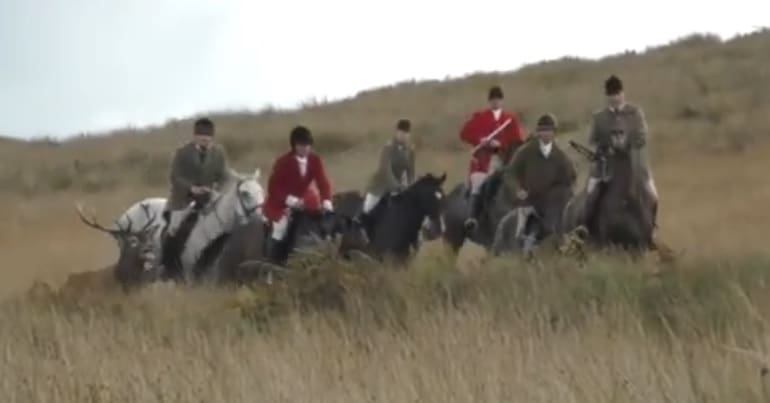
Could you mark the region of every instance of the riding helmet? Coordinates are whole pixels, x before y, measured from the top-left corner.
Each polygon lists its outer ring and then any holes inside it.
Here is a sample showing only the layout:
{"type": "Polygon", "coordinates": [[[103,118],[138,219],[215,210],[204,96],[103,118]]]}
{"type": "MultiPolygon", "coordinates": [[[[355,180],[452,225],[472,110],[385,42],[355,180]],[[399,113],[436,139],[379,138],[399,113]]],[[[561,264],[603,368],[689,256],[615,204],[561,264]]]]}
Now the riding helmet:
{"type": "Polygon", "coordinates": [[[400,119],[397,123],[397,130],[399,130],[403,132],[410,132],[411,128],[411,122],[407,119],[400,119]]]}
{"type": "Polygon", "coordinates": [[[537,122],[537,130],[541,130],[543,129],[548,130],[548,129],[552,130],[556,130],[558,126],[556,119],[554,115],[550,113],[546,113],[539,118],[537,122]]]}
{"type": "Polygon", "coordinates": [[[292,129],[290,136],[290,144],[293,149],[297,145],[313,145],[314,142],[312,134],[310,130],[304,126],[299,125],[292,129]]]}
{"type": "Polygon", "coordinates": [[[199,119],[195,121],[194,126],[194,134],[199,135],[209,136],[213,136],[215,131],[213,122],[209,119],[204,117],[199,119]]]}
{"type": "Polygon", "coordinates": [[[616,76],[612,74],[605,82],[605,95],[611,96],[616,95],[623,91],[623,84],[621,80],[616,76]]]}
{"type": "Polygon", "coordinates": [[[493,86],[495,87],[490,88],[488,95],[488,100],[497,99],[503,99],[504,97],[502,89],[498,86],[493,86]]]}

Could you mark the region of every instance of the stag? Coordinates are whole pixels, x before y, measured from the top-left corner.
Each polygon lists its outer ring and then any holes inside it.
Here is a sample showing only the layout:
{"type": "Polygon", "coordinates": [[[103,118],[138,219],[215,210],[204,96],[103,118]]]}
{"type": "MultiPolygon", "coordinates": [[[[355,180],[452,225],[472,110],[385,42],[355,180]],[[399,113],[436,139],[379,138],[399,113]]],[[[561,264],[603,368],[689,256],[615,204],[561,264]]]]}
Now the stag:
{"type": "Polygon", "coordinates": [[[119,256],[117,261],[113,266],[114,277],[123,287],[126,291],[153,280],[156,274],[156,264],[155,237],[160,225],[155,224],[156,214],[151,214],[148,206],[142,206],[148,218],[144,224],[138,229],[133,229],[133,222],[130,217],[126,217],[129,224],[122,226],[116,221],[110,229],[98,223],[92,208],[92,213],[87,218],[82,204],[78,202],[77,207],[78,216],[85,225],[110,235],[117,241],[119,249],[119,256]]]}

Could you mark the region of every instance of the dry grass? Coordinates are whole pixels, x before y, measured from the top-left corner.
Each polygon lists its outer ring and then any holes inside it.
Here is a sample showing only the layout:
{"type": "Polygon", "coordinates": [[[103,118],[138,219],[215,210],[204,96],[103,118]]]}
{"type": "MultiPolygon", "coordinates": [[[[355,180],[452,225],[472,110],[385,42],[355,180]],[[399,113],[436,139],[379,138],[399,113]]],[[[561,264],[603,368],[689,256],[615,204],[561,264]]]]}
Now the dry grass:
{"type": "MultiPolygon", "coordinates": [[[[105,221],[141,197],[166,194],[165,176],[171,149],[188,136],[189,120],[159,127],[63,142],[4,142],[0,154],[0,242],[2,253],[0,324],[0,397],[9,402],[190,401],[573,401],[577,402],[656,401],[767,401],[761,372],[769,346],[767,283],[770,193],[766,157],[770,149],[770,100],[765,89],[770,83],[770,37],[766,31],[723,44],[697,37],[639,55],[622,55],[595,62],[568,60],[532,66],[512,74],[478,75],[451,82],[408,83],[360,94],[356,99],[293,112],[235,113],[215,116],[221,141],[227,146],[237,168],[250,171],[258,164],[267,175],[272,158],[285,148],[288,129],[299,121],[315,130],[337,190],[360,188],[373,166],[372,157],[398,117],[411,117],[420,149],[418,171],[448,172],[452,184],[459,182],[467,164],[466,150],[458,146],[456,132],[466,113],[482,104],[488,85],[502,83],[509,100],[530,123],[544,110],[556,112],[566,131],[558,142],[573,138],[584,140],[588,115],[600,102],[601,80],[612,71],[625,78],[631,99],[644,105],[651,127],[653,167],[661,196],[661,237],[682,256],[673,271],[654,277],[655,261],[632,264],[603,256],[579,271],[571,262],[557,260],[536,268],[505,260],[479,260],[480,250],[470,244],[456,267],[446,262],[438,245],[428,245],[411,272],[369,277],[347,297],[345,313],[325,310],[301,313],[284,299],[283,314],[265,324],[251,292],[155,287],[130,296],[119,295],[105,272],[70,277],[63,295],[53,300],[40,288],[36,296],[23,294],[38,279],[60,287],[70,274],[110,265],[117,251],[110,239],[80,224],[72,203],[80,199],[96,206],[105,221]]],[[[380,273],[366,264],[359,264],[355,273],[380,273]]],[[[587,166],[575,156],[582,173],[587,166]]]]}

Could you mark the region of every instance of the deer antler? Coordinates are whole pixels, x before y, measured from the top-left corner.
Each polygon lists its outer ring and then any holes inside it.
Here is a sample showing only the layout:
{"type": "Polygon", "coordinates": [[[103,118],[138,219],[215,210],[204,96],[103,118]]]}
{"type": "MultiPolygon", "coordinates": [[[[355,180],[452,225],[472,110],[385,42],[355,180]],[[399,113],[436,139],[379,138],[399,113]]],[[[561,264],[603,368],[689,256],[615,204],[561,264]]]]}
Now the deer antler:
{"type": "Polygon", "coordinates": [[[98,223],[95,217],[95,214],[92,214],[91,220],[85,217],[84,208],[82,203],[78,202],[76,205],[76,209],[79,217],[82,222],[88,226],[98,230],[104,232],[114,235],[119,233],[123,231],[106,228],[98,223]]]}
{"type": "Polygon", "coordinates": [[[157,218],[157,214],[155,213],[151,214],[150,211],[149,205],[145,204],[142,204],[141,206],[147,218],[146,222],[143,226],[138,232],[144,232],[154,223],[157,218]]]}

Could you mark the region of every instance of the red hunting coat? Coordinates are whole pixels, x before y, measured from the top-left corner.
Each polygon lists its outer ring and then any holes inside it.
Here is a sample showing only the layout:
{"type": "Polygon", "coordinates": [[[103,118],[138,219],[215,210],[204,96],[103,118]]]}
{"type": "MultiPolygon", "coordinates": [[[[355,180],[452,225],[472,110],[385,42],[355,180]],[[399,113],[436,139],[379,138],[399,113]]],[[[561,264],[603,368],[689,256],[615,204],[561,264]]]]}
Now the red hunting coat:
{"type": "MultiPolygon", "coordinates": [[[[460,140],[475,147],[487,136],[509,119],[512,119],[511,123],[499,133],[494,138],[500,142],[501,146],[497,152],[501,157],[507,154],[511,146],[517,146],[524,142],[525,136],[521,128],[518,116],[504,111],[502,111],[498,120],[495,120],[494,115],[491,109],[485,109],[474,113],[471,117],[464,125],[460,133],[460,140]]],[[[488,172],[492,157],[496,151],[486,147],[482,147],[474,154],[469,167],[470,173],[477,172],[488,172]]]]}
{"type": "Polygon", "coordinates": [[[306,200],[312,199],[311,183],[316,183],[321,200],[331,200],[331,186],[322,161],[318,155],[312,152],[308,155],[307,170],[305,177],[301,175],[299,163],[292,150],[276,159],[267,186],[267,199],[263,211],[264,215],[273,222],[280,220],[286,212],[286,200],[289,195],[306,200]]]}

